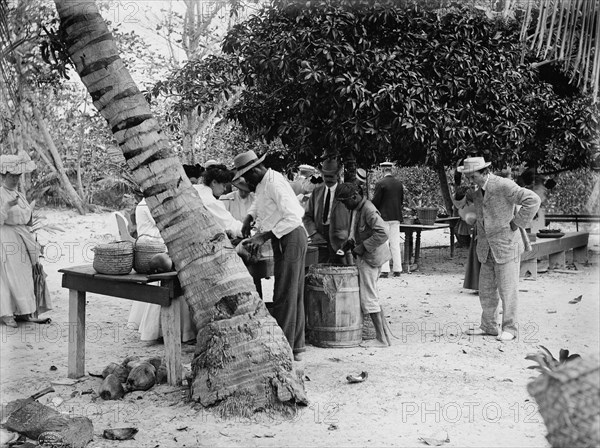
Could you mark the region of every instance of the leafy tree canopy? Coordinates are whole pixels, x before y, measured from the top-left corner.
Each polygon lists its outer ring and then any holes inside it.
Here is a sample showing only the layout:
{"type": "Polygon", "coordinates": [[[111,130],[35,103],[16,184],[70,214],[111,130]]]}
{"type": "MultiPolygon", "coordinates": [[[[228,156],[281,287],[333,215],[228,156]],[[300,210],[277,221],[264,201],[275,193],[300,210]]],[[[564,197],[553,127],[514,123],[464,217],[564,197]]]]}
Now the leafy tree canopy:
{"type": "Polygon", "coordinates": [[[558,97],[551,85],[541,81],[519,41],[519,24],[515,21],[490,20],[482,13],[464,6],[443,10],[397,1],[379,2],[342,0],[313,2],[281,1],[265,8],[257,15],[232,29],[224,40],[224,51],[237,57],[245,90],[229,114],[251,131],[270,139],[280,136],[283,142],[308,161],[318,159],[324,152],[337,153],[364,166],[388,158],[407,165],[424,163],[436,167],[453,165],[468,153],[476,151],[500,166],[535,160],[539,167],[554,170],[586,166],[590,161],[598,119],[598,110],[587,97],[558,97]]]}

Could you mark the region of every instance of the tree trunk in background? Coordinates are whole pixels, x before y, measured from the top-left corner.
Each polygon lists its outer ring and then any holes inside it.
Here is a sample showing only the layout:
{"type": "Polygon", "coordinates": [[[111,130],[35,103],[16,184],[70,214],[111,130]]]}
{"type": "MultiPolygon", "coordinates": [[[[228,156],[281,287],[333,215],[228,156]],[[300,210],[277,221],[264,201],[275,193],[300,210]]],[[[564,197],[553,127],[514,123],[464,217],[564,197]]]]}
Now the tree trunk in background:
{"type": "Polygon", "coordinates": [[[67,196],[67,200],[76,208],[81,215],[85,215],[86,211],[82,200],[77,193],[71,183],[68,177],[57,149],[49,132],[45,121],[37,108],[32,101],[31,107],[39,129],[42,135],[48,149],[54,161],[54,165],[59,175],[58,178],[63,190],[67,196]]]}
{"type": "Polygon", "coordinates": [[[119,55],[114,41],[93,1],[55,0],[69,54],[96,107],[106,119],[145,198],[174,262],[194,322],[198,330],[196,351],[192,366],[194,377],[190,397],[206,406],[219,404],[227,413],[247,413],[268,408],[287,408],[294,404],[307,404],[303,382],[293,369],[291,349],[282,331],[267,311],[256,291],[251,277],[226,236],[205,208],[184,172],[181,164],[150,111],[148,104],[137,88],[119,55]]]}

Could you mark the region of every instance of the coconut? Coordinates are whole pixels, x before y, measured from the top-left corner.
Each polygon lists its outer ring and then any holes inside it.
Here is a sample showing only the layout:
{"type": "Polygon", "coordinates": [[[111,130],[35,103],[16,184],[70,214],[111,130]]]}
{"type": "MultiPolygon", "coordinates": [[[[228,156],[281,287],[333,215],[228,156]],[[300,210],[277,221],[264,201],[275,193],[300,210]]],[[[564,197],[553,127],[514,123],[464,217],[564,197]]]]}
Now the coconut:
{"type": "Polygon", "coordinates": [[[129,371],[125,366],[115,363],[111,363],[102,371],[102,377],[105,378],[110,374],[113,374],[118,377],[118,378],[121,383],[125,383],[127,379],[129,371]]]}
{"type": "Polygon", "coordinates": [[[124,396],[125,392],[122,385],[117,376],[113,374],[109,374],[104,380],[98,389],[98,393],[101,398],[105,400],[114,400],[122,398],[124,396]]]}
{"type": "Polygon", "coordinates": [[[172,271],[173,263],[171,259],[168,254],[164,253],[158,253],[153,256],[150,260],[149,264],[149,268],[151,273],[162,273],[172,271]]]}
{"type": "Polygon", "coordinates": [[[151,364],[151,365],[155,367],[155,368],[157,372],[159,368],[162,363],[162,359],[159,357],[151,357],[153,358],[148,358],[143,362],[147,362],[151,364]]]}
{"type": "Polygon", "coordinates": [[[156,370],[153,365],[147,362],[142,362],[136,366],[131,370],[127,379],[127,386],[129,391],[140,390],[144,391],[150,389],[155,384],[156,378],[156,370]]]}
{"type": "Polygon", "coordinates": [[[125,358],[125,359],[122,363],[123,366],[127,367],[129,363],[134,362],[140,362],[141,360],[141,358],[140,357],[136,355],[132,355],[125,358]]]}
{"type": "Polygon", "coordinates": [[[167,382],[168,378],[166,366],[162,363],[157,370],[156,375],[156,384],[162,384],[167,382]]]}

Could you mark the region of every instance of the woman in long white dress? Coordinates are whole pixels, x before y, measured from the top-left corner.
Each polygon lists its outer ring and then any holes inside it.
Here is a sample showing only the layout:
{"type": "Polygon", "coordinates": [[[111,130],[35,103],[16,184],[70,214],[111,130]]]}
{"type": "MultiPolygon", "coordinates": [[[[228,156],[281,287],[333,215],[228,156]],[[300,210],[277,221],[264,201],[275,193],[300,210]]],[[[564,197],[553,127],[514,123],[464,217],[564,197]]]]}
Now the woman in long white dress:
{"type": "MultiPolygon", "coordinates": [[[[210,165],[203,174],[202,184],[194,185],[204,205],[224,231],[233,237],[241,237],[242,222],[235,219],[226,209],[223,203],[216,198],[226,191],[231,181],[232,175],[225,165],[210,165]]],[[[141,340],[150,341],[163,337],[160,325],[160,305],[134,302],[131,309],[128,320],[128,325],[133,328],[137,327],[141,335],[141,340]]],[[[163,242],[160,233],[145,201],[143,199],[135,209],[138,237],[143,239],[148,238],[155,242],[163,242]]],[[[190,341],[195,339],[196,333],[187,304],[181,300],[182,306],[181,313],[181,324],[182,342],[190,341]]]]}
{"type": "Polygon", "coordinates": [[[33,208],[22,193],[17,190],[22,173],[32,172],[35,168],[35,163],[26,157],[14,155],[0,155],[0,175],[2,183],[0,187],[0,259],[0,314],[2,322],[6,325],[12,327],[17,327],[16,320],[28,321],[38,323],[48,323],[49,319],[39,319],[37,315],[51,309],[50,296],[44,279],[42,287],[46,292],[36,299],[34,286],[33,267],[39,262],[40,248],[31,231],[30,226],[32,219],[33,208]]]}

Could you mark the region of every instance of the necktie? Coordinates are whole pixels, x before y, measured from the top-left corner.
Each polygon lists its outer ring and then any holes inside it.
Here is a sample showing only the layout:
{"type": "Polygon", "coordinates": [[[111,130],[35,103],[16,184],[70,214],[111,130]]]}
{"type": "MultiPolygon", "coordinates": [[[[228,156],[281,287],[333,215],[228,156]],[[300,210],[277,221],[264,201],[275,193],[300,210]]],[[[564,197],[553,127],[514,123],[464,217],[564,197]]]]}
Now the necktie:
{"type": "Polygon", "coordinates": [[[330,207],[330,189],[326,187],[326,195],[324,208],[323,215],[323,221],[324,225],[327,221],[330,207]]]}

